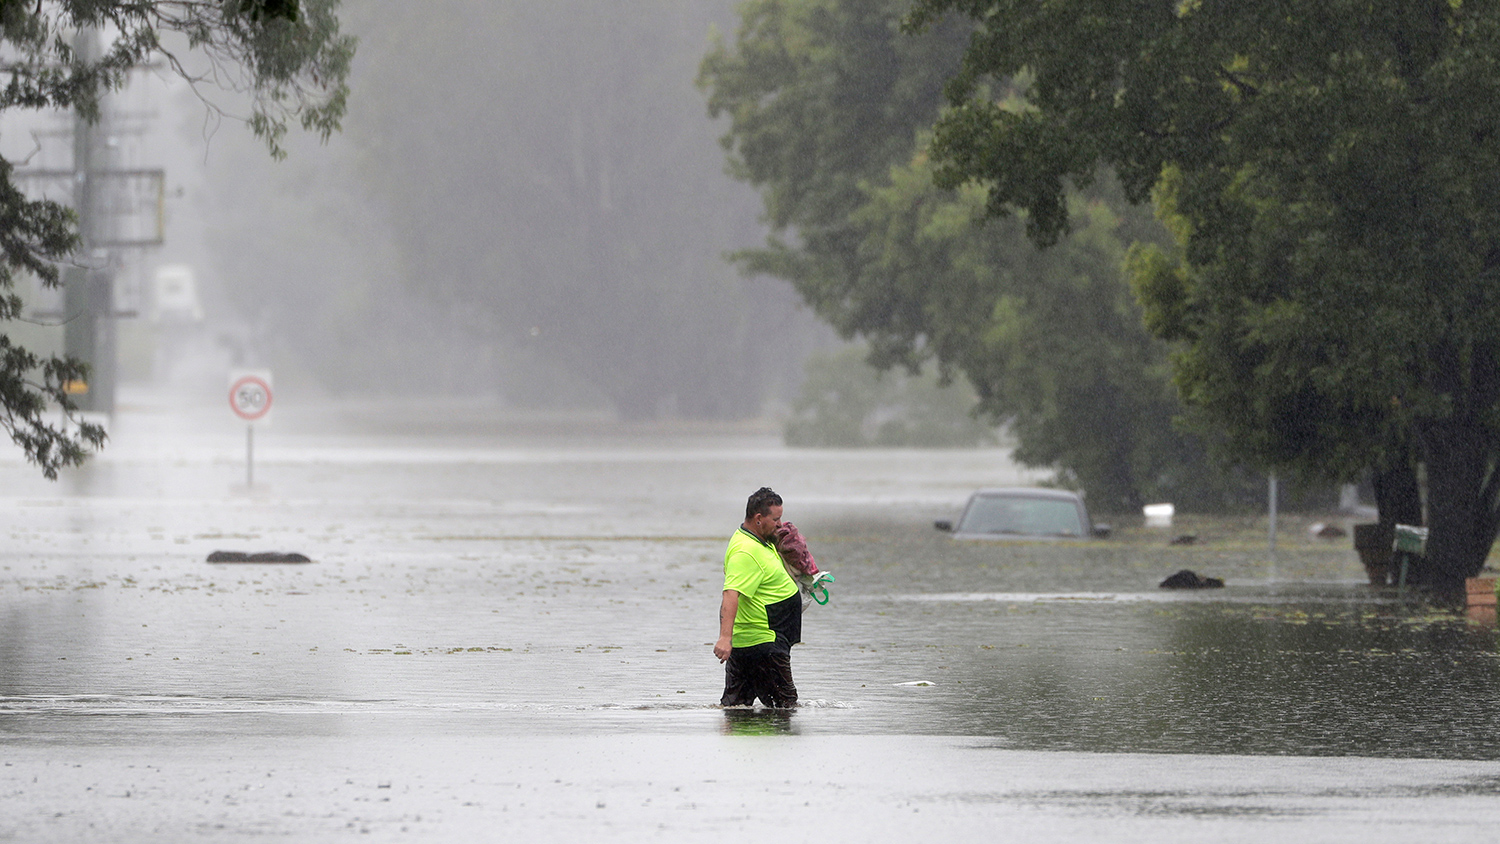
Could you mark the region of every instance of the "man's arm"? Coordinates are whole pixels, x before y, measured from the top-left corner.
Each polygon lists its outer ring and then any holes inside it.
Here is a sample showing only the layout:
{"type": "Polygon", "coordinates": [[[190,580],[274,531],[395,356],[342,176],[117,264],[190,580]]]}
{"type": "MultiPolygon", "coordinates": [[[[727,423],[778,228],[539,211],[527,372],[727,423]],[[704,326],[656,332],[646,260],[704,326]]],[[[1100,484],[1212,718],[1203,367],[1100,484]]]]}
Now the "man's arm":
{"type": "Polygon", "coordinates": [[[732,643],[733,625],[737,612],[740,595],[736,590],[724,590],[722,599],[719,618],[720,622],[720,630],[719,637],[713,648],[714,655],[723,663],[728,657],[732,649],[732,643]]]}

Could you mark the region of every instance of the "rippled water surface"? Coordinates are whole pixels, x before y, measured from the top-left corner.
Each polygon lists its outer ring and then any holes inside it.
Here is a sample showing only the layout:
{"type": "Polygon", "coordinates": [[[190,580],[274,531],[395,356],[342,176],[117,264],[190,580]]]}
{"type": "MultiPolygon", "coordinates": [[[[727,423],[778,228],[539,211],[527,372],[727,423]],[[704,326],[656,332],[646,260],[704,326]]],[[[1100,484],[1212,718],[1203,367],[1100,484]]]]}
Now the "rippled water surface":
{"type": "Polygon", "coordinates": [[[1308,840],[1401,840],[1417,826],[1442,840],[1479,839],[1500,816],[1500,650],[1493,625],[1366,584],[1348,541],[1315,541],[1291,521],[1274,556],[1254,526],[1201,522],[1193,547],[1136,527],[1107,542],[959,543],[931,529],[933,518],[951,518],[975,486],[1030,482],[1001,452],[791,452],[755,430],[627,430],[596,420],[520,420],[465,407],[288,414],[258,437],[257,487],[244,489],[243,430],[204,411],[186,414],[144,394],[117,417],[112,447],[93,465],[51,485],[15,459],[0,460],[0,748],[1,840],[72,840],[108,828],[116,841],[277,836],[313,840],[344,833],[411,839],[510,833],[563,841],[585,835],[676,840],[794,827],[809,838],[870,841],[922,834],[979,839],[1003,828],[1066,839],[1264,840],[1268,824],[1292,824],[1308,840]],[[823,566],[838,577],[830,605],[810,608],[793,662],[804,705],[791,714],[716,709],[723,671],[711,654],[723,549],[751,489],[774,485],[823,566]],[[206,564],[207,553],[222,550],[304,552],[310,565],[206,564]],[[1226,579],[1224,590],[1171,594],[1155,584],[1181,567],[1226,579]]]}

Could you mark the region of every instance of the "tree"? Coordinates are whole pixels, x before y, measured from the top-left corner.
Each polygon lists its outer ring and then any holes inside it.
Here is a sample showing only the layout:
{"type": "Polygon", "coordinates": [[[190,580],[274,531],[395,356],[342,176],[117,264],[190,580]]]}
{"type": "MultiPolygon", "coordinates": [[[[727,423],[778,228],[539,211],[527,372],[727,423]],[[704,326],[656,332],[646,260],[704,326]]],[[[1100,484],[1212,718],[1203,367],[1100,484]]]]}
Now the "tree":
{"type": "Polygon", "coordinates": [[[889,447],[960,448],[996,444],[998,431],[972,414],[976,397],[967,383],[942,384],[931,367],[915,375],[877,370],[866,364],[867,350],[855,344],[831,353],[811,356],[806,365],[806,377],[784,425],[784,439],[787,445],[815,447],[889,447]]]}
{"type": "MultiPolygon", "coordinates": [[[[101,96],[124,85],[131,70],[159,61],[198,88],[214,88],[248,96],[249,113],[241,117],[276,157],[285,154],[280,144],[291,121],[325,138],[338,127],[345,108],[353,40],[339,34],[335,0],[21,0],[0,1],[0,42],[7,57],[0,69],[7,81],[0,91],[0,110],[74,109],[88,119],[97,119],[101,96]],[[73,40],[77,32],[101,32],[106,42],[102,52],[75,49],[73,40]]],[[[42,358],[0,334],[0,425],[49,479],[63,467],[79,464],[106,439],[101,426],[75,419],[71,429],[54,426],[46,414],[52,403],[71,416],[77,409],[67,393],[68,382],[87,379],[87,366],[74,358],[42,358]]],[[[60,266],[74,261],[79,239],[76,213],[53,201],[29,199],[16,185],[14,164],[0,160],[0,323],[20,318],[22,302],[12,291],[19,274],[34,274],[48,288],[60,285],[60,266]]],[[[205,103],[218,114],[232,114],[205,94],[205,103]]]]}
{"type": "Polygon", "coordinates": [[[1003,0],[918,0],[909,24],[930,27],[955,11],[980,22],[933,142],[941,184],[983,184],[992,215],[1025,208],[1033,239],[1051,243],[1068,228],[1067,185],[1090,184],[1105,167],[1118,174],[1130,201],[1145,202],[1153,192],[1178,236],[1179,249],[1136,252],[1137,284],[1154,332],[1179,343],[1176,380],[1186,401],[1203,417],[1231,432],[1226,444],[1245,461],[1315,475],[1347,475],[1356,463],[1395,468],[1408,445],[1426,467],[1432,582],[1447,587],[1480,570],[1500,525],[1500,233],[1500,137],[1496,131],[1500,60],[1500,5],[1481,2],[1159,3],[1122,0],[1017,4],[1003,0]],[[984,80],[1026,78],[1025,108],[1011,109],[984,94],[984,80]]]}
{"type": "Polygon", "coordinates": [[[748,0],[740,5],[741,23],[732,48],[720,39],[702,60],[698,83],[707,91],[710,116],[728,116],[731,125],[721,141],[728,155],[730,174],[761,189],[765,221],[772,230],[765,248],[738,252],[737,261],[746,272],[770,274],[790,281],[797,287],[854,283],[860,237],[849,216],[865,202],[865,185],[884,182],[890,168],[911,159],[919,132],[931,125],[941,107],[943,82],[956,70],[967,34],[965,26],[942,26],[922,40],[901,38],[897,25],[905,0],[748,0]]]}
{"type": "MultiPolygon", "coordinates": [[[[722,260],[722,253],[754,242],[756,201],[724,174],[714,126],[705,120],[692,75],[714,24],[729,17],[730,0],[685,3],[678,0],[443,0],[425,3],[369,4],[345,12],[346,23],[361,34],[360,108],[350,116],[341,144],[356,149],[357,189],[390,225],[388,243],[410,312],[413,332],[434,325],[415,371],[425,387],[445,374],[425,365],[436,349],[454,359],[454,390],[496,393],[511,405],[587,402],[612,405],[622,417],[742,418],[760,413],[770,392],[785,391],[817,327],[789,292],[765,279],[744,279],[722,260]],[[787,363],[773,368],[745,365],[769,348],[787,363]]],[[[313,318],[283,311],[288,321],[313,318]]],[[[390,324],[371,321],[372,335],[390,324]]]]}
{"type": "Polygon", "coordinates": [[[1057,467],[1063,479],[1087,492],[1092,507],[1101,512],[1136,512],[1149,501],[1171,500],[1188,509],[1218,509],[1257,500],[1260,485],[1240,476],[1209,470],[1203,443],[1175,427],[1171,418],[1182,409],[1170,385],[1166,345],[1148,335],[1121,269],[1130,242],[1159,235],[1147,214],[1127,208],[1116,195],[1074,196],[1069,204],[1079,225],[1051,249],[1041,250],[1027,241],[1022,220],[983,221],[984,191],[968,187],[951,194],[934,187],[931,163],[919,154],[909,166],[893,168],[888,185],[874,189],[852,220],[862,236],[859,283],[835,293],[820,290],[814,304],[839,330],[860,332],[873,343],[875,362],[916,367],[927,356],[935,357],[946,370],[963,372],[979,394],[978,410],[993,419],[1007,421],[1017,441],[1016,458],[1031,465],[1057,467]]]}
{"type": "Polygon", "coordinates": [[[907,3],[858,0],[754,0],[741,5],[742,23],[732,46],[720,43],[704,59],[700,75],[713,114],[731,118],[724,140],[733,174],[761,189],[771,235],[765,248],[737,253],[742,269],[788,279],[819,316],[845,337],[868,340],[871,364],[916,371],[933,359],[945,375],[963,373],[976,389],[982,414],[1009,425],[1020,443],[1015,456],[1028,464],[1057,467],[1063,480],[1086,490],[1095,509],[1124,513],[1159,498],[1202,510],[1245,501],[1244,479],[1208,468],[1204,444],[1171,424],[1181,405],[1170,387],[1166,345],[1148,336],[1120,268],[1132,241],[1166,236],[1149,214],[1130,208],[1110,184],[1069,199],[1087,224],[1048,253],[1026,241],[1024,224],[1014,219],[979,225],[986,209],[984,191],[936,189],[924,131],[939,117],[945,81],[957,72],[973,26],[955,17],[941,18],[922,39],[902,37],[897,24],[907,3]]]}

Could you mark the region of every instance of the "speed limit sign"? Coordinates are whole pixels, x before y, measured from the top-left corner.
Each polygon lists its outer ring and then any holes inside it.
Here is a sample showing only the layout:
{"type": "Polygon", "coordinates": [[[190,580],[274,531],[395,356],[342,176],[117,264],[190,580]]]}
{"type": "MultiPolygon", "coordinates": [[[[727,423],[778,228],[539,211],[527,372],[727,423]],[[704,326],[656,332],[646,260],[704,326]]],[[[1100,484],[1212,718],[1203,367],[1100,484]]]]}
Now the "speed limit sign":
{"type": "Polygon", "coordinates": [[[270,371],[247,371],[232,373],[229,394],[229,401],[231,408],[236,415],[249,422],[264,421],[271,408],[273,399],[270,371]]]}

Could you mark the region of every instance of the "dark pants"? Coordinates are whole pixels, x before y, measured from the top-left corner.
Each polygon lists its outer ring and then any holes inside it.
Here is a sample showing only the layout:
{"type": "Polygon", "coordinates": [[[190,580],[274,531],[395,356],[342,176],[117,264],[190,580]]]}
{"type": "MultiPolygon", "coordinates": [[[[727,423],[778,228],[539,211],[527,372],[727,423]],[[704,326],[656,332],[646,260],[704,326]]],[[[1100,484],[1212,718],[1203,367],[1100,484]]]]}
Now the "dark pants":
{"type": "Polygon", "coordinates": [[[765,706],[776,708],[796,707],[798,699],[790,668],[790,648],[801,641],[801,622],[802,606],[800,593],[766,606],[769,624],[776,637],[775,641],[743,648],[733,648],[725,665],[725,689],[720,703],[724,706],[751,706],[758,697],[765,706]]]}
{"type": "Polygon", "coordinates": [[[776,708],[789,708],[797,705],[797,693],[790,669],[790,650],[778,641],[746,647],[733,648],[725,665],[725,687],[721,702],[722,706],[751,706],[758,697],[765,706],[776,708]]]}

